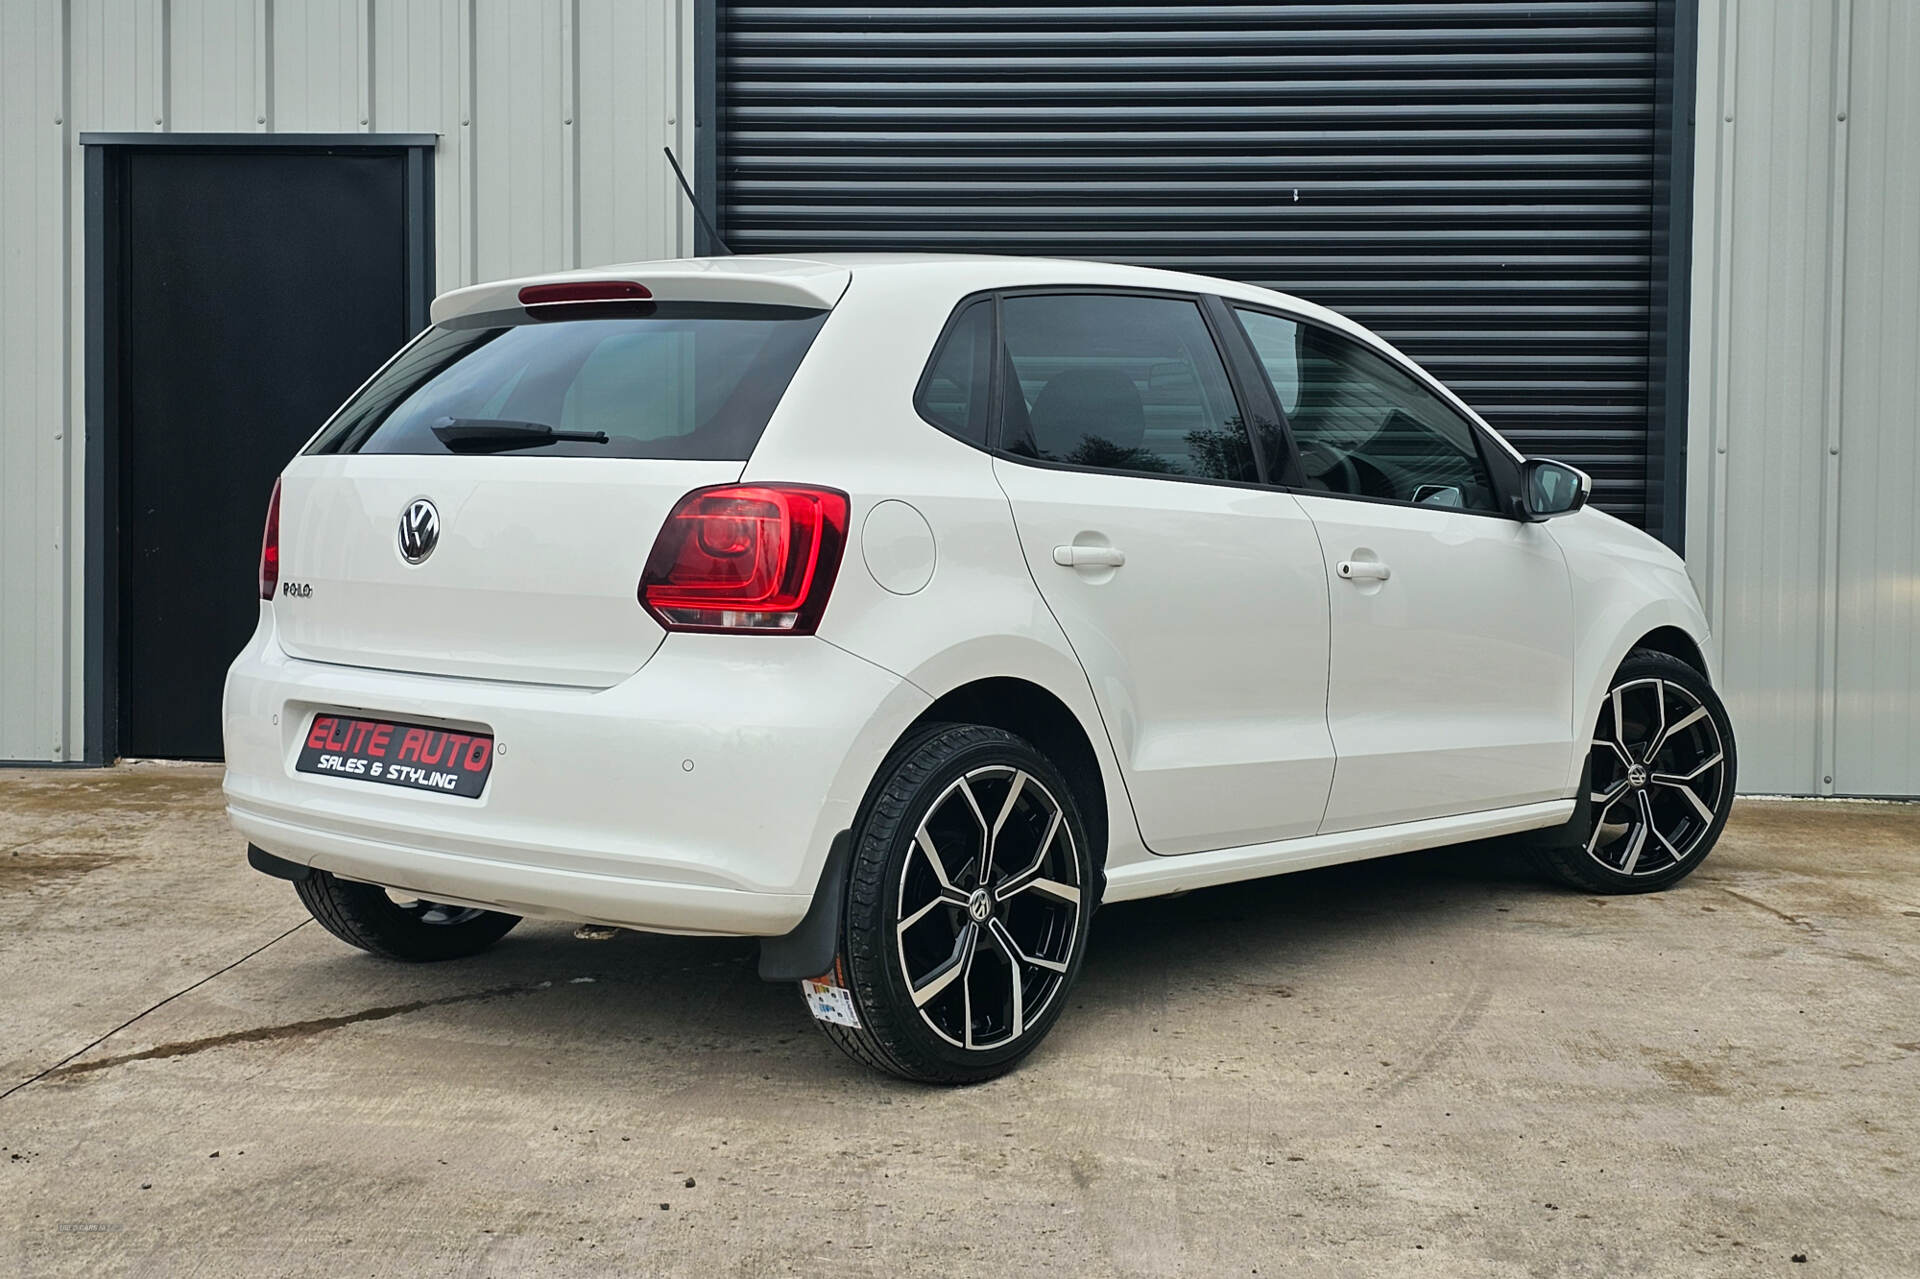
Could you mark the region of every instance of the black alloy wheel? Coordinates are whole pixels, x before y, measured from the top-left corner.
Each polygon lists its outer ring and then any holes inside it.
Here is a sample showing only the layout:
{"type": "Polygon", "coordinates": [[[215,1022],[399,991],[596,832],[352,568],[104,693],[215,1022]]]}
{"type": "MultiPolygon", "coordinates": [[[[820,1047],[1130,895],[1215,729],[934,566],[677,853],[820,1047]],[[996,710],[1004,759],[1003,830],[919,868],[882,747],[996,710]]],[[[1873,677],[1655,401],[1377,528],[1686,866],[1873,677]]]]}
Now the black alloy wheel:
{"type": "Polygon", "coordinates": [[[1542,850],[1547,868],[1559,878],[1588,891],[1615,893],[1650,891],[1675,883],[1700,864],[1717,840],[1730,813],[1734,794],[1736,757],[1733,733],[1723,704],[1700,672],[1670,655],[1642,651],[1629,656],[1612,681],[1592,737],[1589,759],[1589,822],[1562,846],[1542,850]]]}
{"type": "Polygon", "coordinates": [[[941,726],[895,755],[883,772],[854,836],[848,905],[834,978],[852,993],[859,1026],[820,1023],[831,1039],[857,1060],[902,1077],[930,1082],[974,1082],[1003,1073],[1031,1051],[1056,1021],[1082,961],[1094,897],[1088,839],[1071,789],[1055,767],[1027,742],[1002,730],[980,726],[941,726]]]}

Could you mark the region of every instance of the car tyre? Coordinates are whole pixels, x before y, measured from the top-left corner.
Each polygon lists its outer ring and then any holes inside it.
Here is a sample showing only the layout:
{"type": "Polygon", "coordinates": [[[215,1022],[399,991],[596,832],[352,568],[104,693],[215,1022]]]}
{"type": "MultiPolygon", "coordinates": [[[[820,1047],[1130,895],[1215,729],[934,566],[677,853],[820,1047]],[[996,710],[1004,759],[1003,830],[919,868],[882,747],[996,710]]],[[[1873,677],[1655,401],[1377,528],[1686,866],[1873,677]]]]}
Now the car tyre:
{"type": "Polygon", "coordinates": [[[1736,775],[1736,744],[1727,711],[1705,676],[1691,665],[1663,652],[1635,651],[1622,664],[1612,680],[1593,734],[1586,784],[1586,801],[1560,837],[1536,845],[1534,852],[1545,873],[1572,887],[1598,895],[1660,891],[1696,870],[1715,845],[1731,813],[1736,775]]]}
{"type": "Polygon", "coordinates": [[[859,1025],[818,1022],[832,1042],[862,1064],[912,1081],[951,1084],[979,1082],[1004,1074],[1032,1052],[1060,1016],[1084,960],[1088,928],[1097,900],[1092,852],[1073,792],[1057,767],[1025,740],[1001,729],[975,725],[937,725],[905,741],[884,764],[853,833],[841,933],[830,982],[849,991],[859,1025]]]}
{"type": "Polygon", "coordinates": [[[314,919],[341,941],[384,958],[406,962],[434,962],[469,957],[490,947],[520,922],[520,917],[505,913],[417,900],[397,900],[381,887],[339,878],[317,868],[294,885],[300,897],[314,919]]]}

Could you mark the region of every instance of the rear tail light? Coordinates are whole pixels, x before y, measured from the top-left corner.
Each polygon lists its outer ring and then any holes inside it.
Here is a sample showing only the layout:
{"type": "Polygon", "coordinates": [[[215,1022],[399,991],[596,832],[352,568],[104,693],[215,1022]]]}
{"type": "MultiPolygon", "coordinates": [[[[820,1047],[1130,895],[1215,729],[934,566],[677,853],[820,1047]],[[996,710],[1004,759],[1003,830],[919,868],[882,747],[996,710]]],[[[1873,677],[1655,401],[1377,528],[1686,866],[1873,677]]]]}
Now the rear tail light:
{"type": "Polygon", "coordinates": [[[696,490],[683,497],[668,517],[652,549],[639,586],[639,602],[669,631],[813,634],[825,608],[842,557],[848,517],[848,497],[839,491],[794,485],[726,485],[696,490]]]}
{"type": "Polygon", "coordinates": [[[259,566],[259,587],[261,600],[271,600],[276,594],[279,578],[279,519],[281,492],[281,480],[276,478],[271,495],[264,526],[259,566]]]}

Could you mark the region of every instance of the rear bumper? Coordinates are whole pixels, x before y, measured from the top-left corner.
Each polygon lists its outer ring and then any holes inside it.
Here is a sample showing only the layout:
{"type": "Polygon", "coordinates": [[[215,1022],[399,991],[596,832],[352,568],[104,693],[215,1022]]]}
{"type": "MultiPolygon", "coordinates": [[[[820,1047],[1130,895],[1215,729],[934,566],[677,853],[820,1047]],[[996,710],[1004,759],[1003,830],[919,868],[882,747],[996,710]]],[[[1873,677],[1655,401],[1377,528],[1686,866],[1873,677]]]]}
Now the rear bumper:
{"type": "Polygon", "coordinates": [[[449,902],[666,932],[771,936],[791,931],[806,914],[835,833],[846,829],[883,754],[929,702],[914,686],[817,638],[675,635],[637,673],[612,688],[597,690],[404,674],[298,660],[280,650],[269,604],[257,632],[228,673],[225,710],[228,816],[248,841],[287,861],[449,902]],[[477,800],[416,792],[293,771],[304,728],[318,710],[341,710],[495,733],[499,749],[486,788],[477,800]]]}
{"type": "Polygon", "coordinates": [[[811,895],[779,894],[601,874],[432,850],[354,836],[267,817],[230,804],[228,812],[235,826],[253,843],[308,866],[457,904],[482,906],[515,914],[583,920],[662,931],[713,934],[774,935],[789,931],[805,915],[811,895]]]}

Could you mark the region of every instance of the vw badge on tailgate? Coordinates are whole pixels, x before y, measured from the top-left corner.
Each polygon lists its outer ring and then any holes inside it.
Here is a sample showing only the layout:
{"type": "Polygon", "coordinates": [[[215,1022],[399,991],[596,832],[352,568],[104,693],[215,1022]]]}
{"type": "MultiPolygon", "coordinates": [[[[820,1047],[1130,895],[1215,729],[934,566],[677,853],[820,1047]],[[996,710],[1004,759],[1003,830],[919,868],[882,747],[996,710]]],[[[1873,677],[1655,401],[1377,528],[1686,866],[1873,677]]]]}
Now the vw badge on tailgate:
{"type": "Polygon", "coordinates": [[[401,553],[409,564],[419,564],[430,556],[437,545],[439,533],[439,519],[437,509],[429,499],[421,498],[411,502],[402,515],[399,524],[399,545],[401,553]]]}

